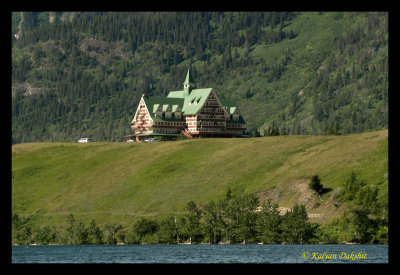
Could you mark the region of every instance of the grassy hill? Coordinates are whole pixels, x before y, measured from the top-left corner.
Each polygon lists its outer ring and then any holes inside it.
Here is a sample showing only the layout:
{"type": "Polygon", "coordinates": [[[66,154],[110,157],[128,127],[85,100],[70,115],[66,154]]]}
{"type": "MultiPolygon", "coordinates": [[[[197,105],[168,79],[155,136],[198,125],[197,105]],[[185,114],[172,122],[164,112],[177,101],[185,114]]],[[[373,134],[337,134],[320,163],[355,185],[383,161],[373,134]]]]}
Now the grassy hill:
{"type": "Polygon", "coordinates": [[[312,221],[326,222],[340,215],[349,205],[335,201],[338,193],[343,187],[346,178],[352,170],[366,185],[375,185],[379,191],[378,199],[388,194],[388,129],[360,134],[337,136],[282,136],[239,139],[191,139],[174,142],[144,143],[123,143],[97,142],[85,144],[71,143],[25,143],[12,145],[12,212],[20,214],[34,214],[49,224],[57,224],[71,213],[85,222],[94,217],[97,223],[117,222],[125,225],[129,224],[139,216],[154,216],[181,211],[189,199],[201,204],[223,197],[229,186],[234,193],[244,192],[249,193],[255,192],[263,201],[268,198],[282,207],[291,207],[296,203],[305,204],[312,221]],[[327,191],[319,199],[308,187],[309,178],[315,174],[319,175],[327,191]]]}

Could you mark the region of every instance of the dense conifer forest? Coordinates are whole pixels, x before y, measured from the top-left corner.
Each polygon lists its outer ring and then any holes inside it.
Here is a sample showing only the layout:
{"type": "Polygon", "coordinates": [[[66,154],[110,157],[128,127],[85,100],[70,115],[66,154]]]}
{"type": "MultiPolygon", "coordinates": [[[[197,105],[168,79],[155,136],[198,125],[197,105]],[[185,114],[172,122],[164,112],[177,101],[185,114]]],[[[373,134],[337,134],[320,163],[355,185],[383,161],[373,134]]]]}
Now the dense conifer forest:
{"type": "Polygon", "coordinates": [[[267,134],[274,128],[274,133],[323,135],[356,133],[388,127],[388,12],[12,12],[12,143],[43,141],[74,141],[84,136],[96,141],[115,141],[131,133],[130,125],[141,94],[165,96],[171,91],[180,90],[187,70],[191,68],[197,87],[212,87],[221,99],[236,99],[251,133],[256,127],[259,132],[267,134]]]}

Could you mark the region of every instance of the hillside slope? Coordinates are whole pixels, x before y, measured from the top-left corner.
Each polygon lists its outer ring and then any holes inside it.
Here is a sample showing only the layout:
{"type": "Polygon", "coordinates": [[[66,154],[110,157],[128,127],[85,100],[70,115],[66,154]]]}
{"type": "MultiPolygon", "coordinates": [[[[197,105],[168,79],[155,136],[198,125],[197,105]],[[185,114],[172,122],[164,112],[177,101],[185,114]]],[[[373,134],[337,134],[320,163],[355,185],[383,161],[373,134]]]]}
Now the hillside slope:
{"type": "Polygon", "coordinates": [[[191,67],[194,79],[198,88],[212,87],[220,99],[235,99],[251,133],[255,127],[266,129],[274,124],[289,134],[326,134],[336,124],[341,134],[357,133],[388,128],[388,12],[96,12],[13,12],[12,17],[12,143],[55,141],[75,141],[85,135],[96,141],[114,141],[131,133],[130,124],[142,94],[166,96],[168,92],[181,89],[187,70],[191,67]]]}
{"type": "Polygon", "coordinates": [[[126,224],[139,215],[157,215],[182,211],[183,207],[190,199],[202,204],[214,199],[222,198],[229,186],[234,193],[243,192],[254,192],[263,200],[268,198],[282,207],[291,207],[296,203],[305,204],[312,220],[326,222],[341,214],[346,207],[346,203],[339,203],[339,207],[334,206],[336,196],[344,184],[345,179],[352,170],[364,183],[378,187],[380,198],[388,193],[388,130],[382,130],[368,133],[339,136],[285,136],[239,139],[193,139],[174,142],[144,143],[111,143],[107,142],[83,144],[73,143],[31,143],[12,145],[12,212],[20,214],[37,214],[50,223],[56,223],[72,213],[85,221],[94,217],[99,224],[112,221],[126,224]],[[327,192],[319,198],[307,187],[308,179],[318,173],[327,192]]]}

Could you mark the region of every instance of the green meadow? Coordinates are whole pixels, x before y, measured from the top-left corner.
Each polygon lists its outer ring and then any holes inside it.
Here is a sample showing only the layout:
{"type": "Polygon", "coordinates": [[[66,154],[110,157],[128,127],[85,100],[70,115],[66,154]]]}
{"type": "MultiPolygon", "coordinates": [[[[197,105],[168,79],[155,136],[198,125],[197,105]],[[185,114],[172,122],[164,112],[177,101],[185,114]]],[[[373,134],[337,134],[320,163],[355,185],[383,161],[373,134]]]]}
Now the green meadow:
{"type": "Polygon", "coordinates": [[[348,203],[336,201],[338,192],[343,189],[346,177],[353,171],[365,184],[377,186],[379,192],[378,199],[388,194],[388,129],[358,134],[335,136],[315,136],[297,135],[251,138],[233,138],[229,139],[215,138],[188,139],[174,142],[136,143],[95,142],[86,144],[70,143],[26,143],[12,145],[12,212],[22,215],[34,215],[40,218],[42,223],[56,225],[64,222],[69,213],[88,223],[93,217],[99,225],[112,222],[128,225],[141,216],[151,217],[181,212],[188,201],[192,200],[201,205],[224,196],[229,187],[233,193],[256,193],[260,200],[270,199],[281,207],[291,208],[296,204],[305,204],[312,221],[326,223],[339,216],[348,208],[348,203]],[[309,178],[318,174],[326,191],[319,199],[308,186],[309,178]]]}

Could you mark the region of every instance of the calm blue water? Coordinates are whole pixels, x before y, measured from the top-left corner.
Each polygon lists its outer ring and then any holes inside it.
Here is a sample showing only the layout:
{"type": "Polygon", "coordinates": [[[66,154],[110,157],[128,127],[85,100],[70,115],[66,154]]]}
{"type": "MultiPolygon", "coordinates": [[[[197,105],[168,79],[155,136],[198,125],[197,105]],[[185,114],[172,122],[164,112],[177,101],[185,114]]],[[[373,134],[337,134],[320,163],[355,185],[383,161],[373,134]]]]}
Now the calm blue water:
{"type": "Polygon", "coordinates": [[[388,245],[78,245],[74,246],[62,245],[38,246],[12,246],[12,263],[388,263],[388,245]]]}

